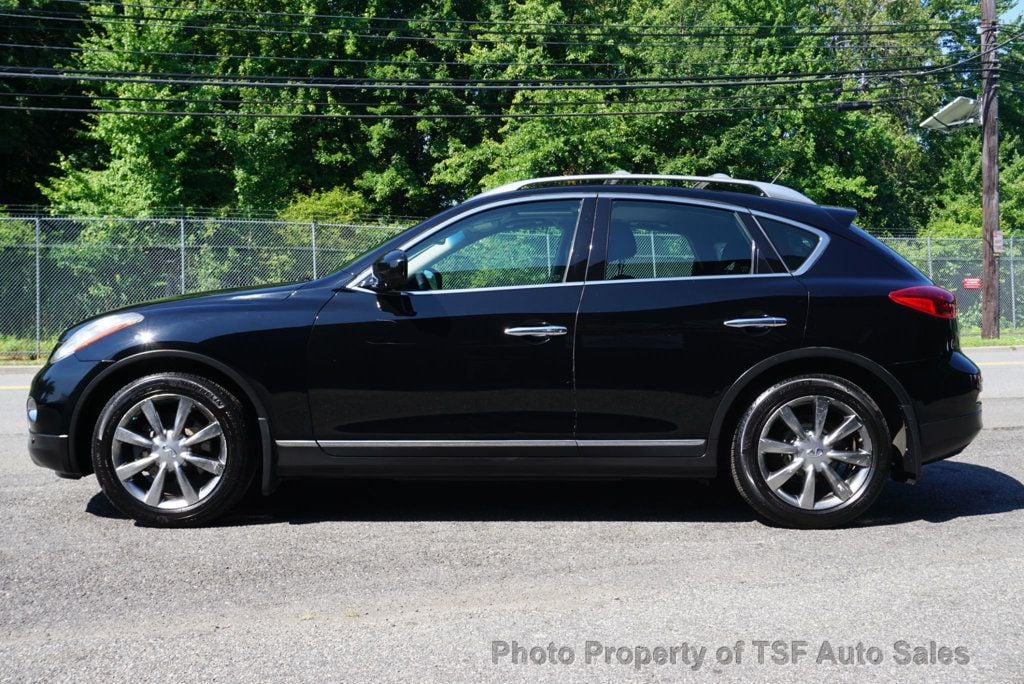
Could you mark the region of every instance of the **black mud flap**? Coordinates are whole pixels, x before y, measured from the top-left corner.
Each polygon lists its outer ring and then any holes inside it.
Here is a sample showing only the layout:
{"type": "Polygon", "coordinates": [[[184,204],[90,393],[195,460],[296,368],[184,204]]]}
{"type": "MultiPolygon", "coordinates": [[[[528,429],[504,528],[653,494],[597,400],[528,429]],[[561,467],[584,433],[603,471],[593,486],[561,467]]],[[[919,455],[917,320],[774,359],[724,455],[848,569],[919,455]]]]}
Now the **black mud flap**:
{"type": "Polygon", "coordinates": [[[900,406],[903,417],[903,425],[894,438],[893,443],[897,455],[892,472],[893,479],[911,484],[915,484],[920,475],[921,467],[921,447],[919,431],[912,407],[908,405],[900,406]]]}

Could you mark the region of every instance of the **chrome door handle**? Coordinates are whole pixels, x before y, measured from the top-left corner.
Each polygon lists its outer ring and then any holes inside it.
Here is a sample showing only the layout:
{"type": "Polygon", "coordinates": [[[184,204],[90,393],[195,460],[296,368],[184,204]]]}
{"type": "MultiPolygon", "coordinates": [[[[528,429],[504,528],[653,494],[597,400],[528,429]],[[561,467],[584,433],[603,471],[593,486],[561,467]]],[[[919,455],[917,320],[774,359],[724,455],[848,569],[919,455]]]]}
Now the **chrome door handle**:
{"type": "Polygon", "coordinates": [[[545,325],[540,326],[510,327],[503,330],[506,335],[521,337],[540,337],[561,336],[567,334],[567,328],[563,326],[545,325]]]}
{"type": "Polygon", "coordinates": [[[786,318],[765,316],[757,318],[741,318],[724,321],[725,326],[737,328],[773,328],[786,326],[788,322],[786,318]]]}

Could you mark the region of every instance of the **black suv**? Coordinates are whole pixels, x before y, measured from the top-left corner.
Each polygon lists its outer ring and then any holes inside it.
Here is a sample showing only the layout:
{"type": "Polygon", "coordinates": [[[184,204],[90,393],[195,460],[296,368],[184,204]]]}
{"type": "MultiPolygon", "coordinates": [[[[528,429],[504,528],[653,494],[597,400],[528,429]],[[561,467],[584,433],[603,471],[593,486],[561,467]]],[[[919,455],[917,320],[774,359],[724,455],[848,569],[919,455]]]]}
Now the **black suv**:
{"type": "Polygon", "coordinates": [[[925,463],[960,453],[981,429],[979,369],[959,350],[955,299],[891,250],[853,225],[854,210],[820,206],[785,186],[722,177],[611,175],[532,179],[492,190],[423,222],[330,276],[299,284],[192,296],[139,305],[70,328],[32,384],[28,408],[32,460],[70,478],[94,472],[113,505],[141,522],[162,525],[201,524],[229,510],[255,481],[268,493],[282,477],[626,478],[731,476],[749,505],[772,523],[805,528],[846,524],[871,506],[888,478],[915,480],[925,463]]]}

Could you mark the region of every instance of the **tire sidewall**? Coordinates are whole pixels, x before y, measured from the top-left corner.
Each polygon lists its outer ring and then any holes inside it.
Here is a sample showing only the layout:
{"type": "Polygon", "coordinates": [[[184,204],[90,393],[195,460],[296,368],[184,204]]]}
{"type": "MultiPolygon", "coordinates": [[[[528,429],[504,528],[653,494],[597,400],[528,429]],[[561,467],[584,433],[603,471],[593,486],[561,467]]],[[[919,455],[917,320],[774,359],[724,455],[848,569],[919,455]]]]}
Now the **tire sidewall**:
{"type": "Polygon", "coordinates": [[[740,492],[757,512],[772,522],[786,526],[818,528],[843,525],[858,517],[870,507],[884,488],[890,469],[889,445],[891,441],[887,425],[879,407],[869,395],[856,385],[839,377],[823,375],[808,375],[786,380],[770,387],[758,397],[740,420],[734,438],[732,452],[732,465],[734,480],[740,492]],[[853,502],[833,509],[817,511],[799,509],[779,499],[768,486],[760,470],[757,447],[762,429],[773,412],[788,401],[811,395],[822,395],[842,401],[862,417],[869,434],[875,456],[874,469],[864,488],[853,502]]]}
{"type": "Polygon", "coordinates": [[[143,523],[166,526],[202,524],[233,506],[249,486],[253,473],[251,443],[243,409],[237,398],[215,382],[199,377],[173,373],[162,373],[144,377],[130,383],[115,393],[104,407],[94,428],[92,443],[93,467],[104,493],[121,512],[143,523]],[[220,424],[227,447],[227,456],[224,471],[215,489],[199,502],[183,508],[168,510],[148,506],[131,495],[117,477],[112,458],[112,438],[120,420],[131,407],[147,398],[168,393],[183,395],[204,406],[220,424]]]}

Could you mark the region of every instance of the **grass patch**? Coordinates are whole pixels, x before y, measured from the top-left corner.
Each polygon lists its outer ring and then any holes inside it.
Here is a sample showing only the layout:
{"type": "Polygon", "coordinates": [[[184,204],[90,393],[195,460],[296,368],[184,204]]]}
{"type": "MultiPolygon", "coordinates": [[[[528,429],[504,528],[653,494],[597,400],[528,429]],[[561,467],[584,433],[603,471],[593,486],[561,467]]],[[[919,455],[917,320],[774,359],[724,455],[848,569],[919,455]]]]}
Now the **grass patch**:
{"type": "Polygon", "coordinates": [[[7,335],[0,335],[0,365],[16,365],[28,363],[40,364],[49,355],[56,343],[56,338],[41,340],[40,355],[36,356],[36,346],[34,338],[29,338],[7,335]]]}
{"type": "Polygon", "coordinates": [[[1011,335],[1001,335],[993,340],[985,340],[981,339],[981,335],[975,335],[969,336],[965,335],[961,335],[961,346],[967,349],[974,347],[1024,347],[1024,334],[1018,333],[1011,335]]]}
{"type": "Polygon", "coordinates": [[[1024,330],[1017,329],[1015,330],[1002,330],[999,337],[994,339],[985,339],[981,338],[980,331],[976,330],[966,331],[961,331],[960,336],[961,346],[965,348],[991,346],[1018,347],[1024,347],[1024,330]]]}

